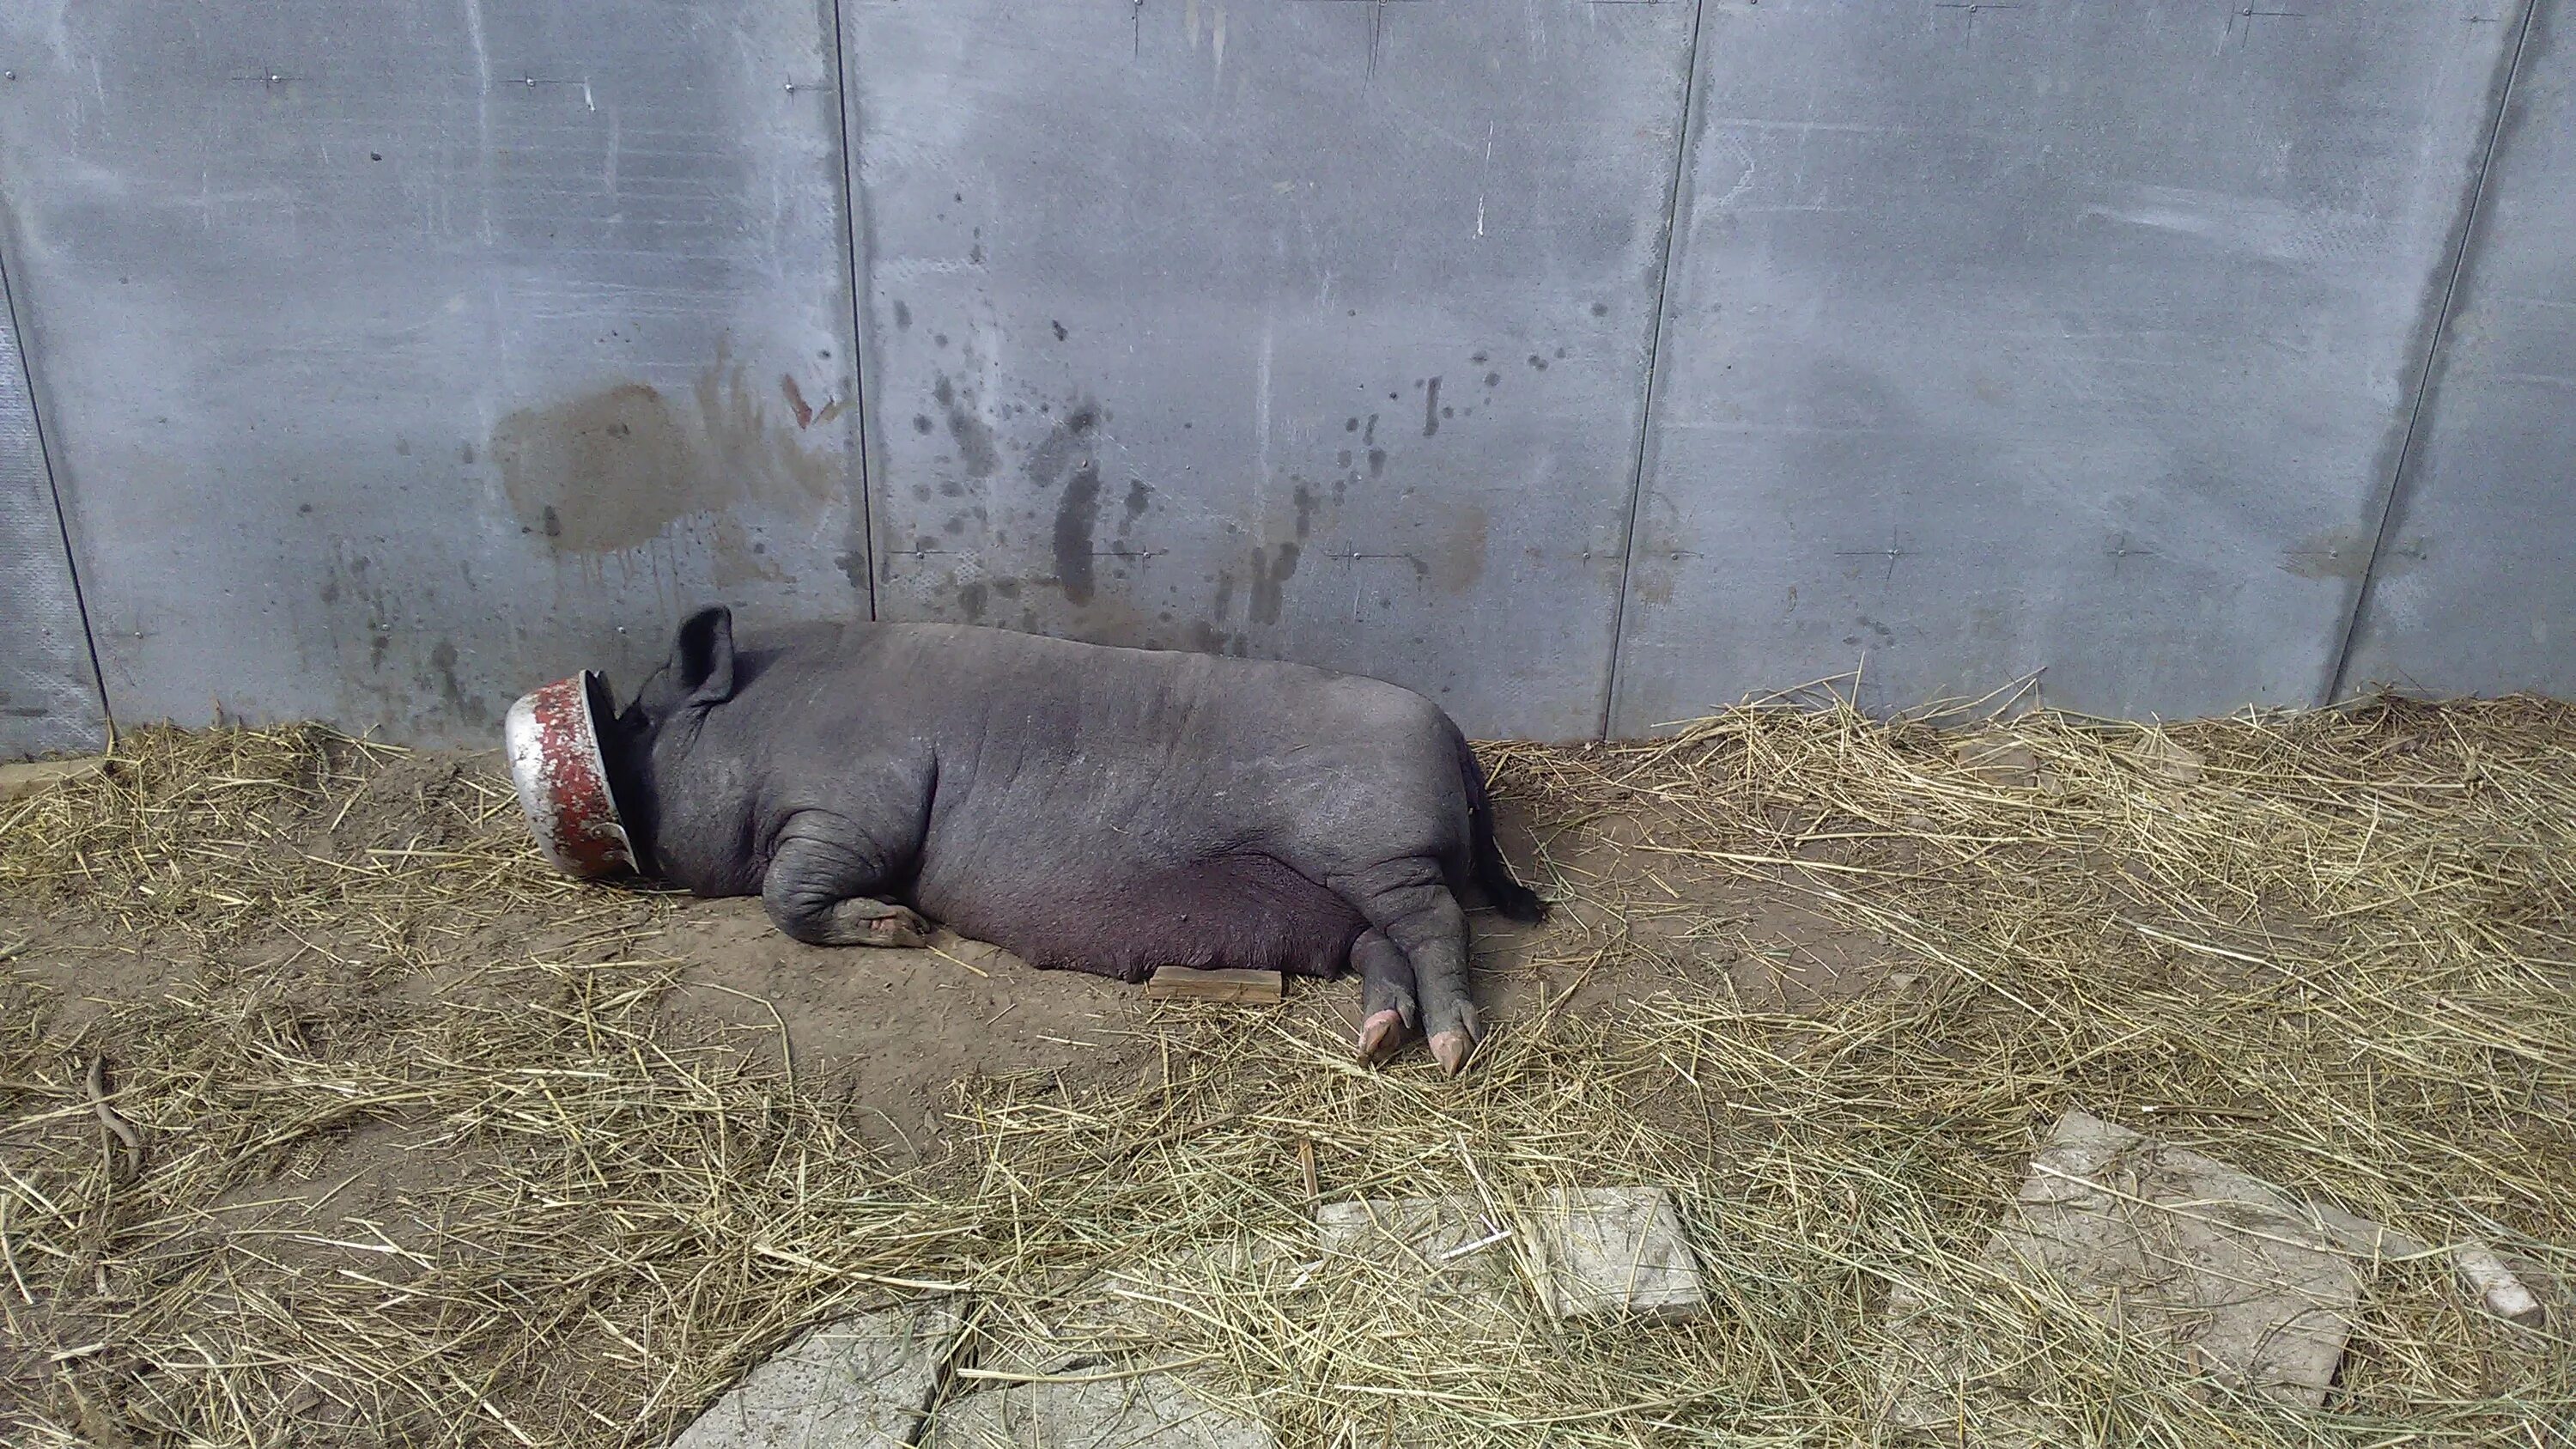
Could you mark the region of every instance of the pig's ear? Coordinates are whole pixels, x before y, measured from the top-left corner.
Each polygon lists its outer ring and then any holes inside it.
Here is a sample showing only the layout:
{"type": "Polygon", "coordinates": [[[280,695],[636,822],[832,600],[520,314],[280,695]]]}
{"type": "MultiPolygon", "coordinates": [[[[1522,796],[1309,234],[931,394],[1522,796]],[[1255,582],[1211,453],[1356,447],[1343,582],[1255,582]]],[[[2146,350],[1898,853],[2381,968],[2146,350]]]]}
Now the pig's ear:
{"type": "Polygon", "coordinates": [[[729,699],[735,691],[735,652],[729,608],[719,605],[700,610],[681,623],[669,668],[673,679],[683,695],[683,706],[711,706],[729,699]]]}

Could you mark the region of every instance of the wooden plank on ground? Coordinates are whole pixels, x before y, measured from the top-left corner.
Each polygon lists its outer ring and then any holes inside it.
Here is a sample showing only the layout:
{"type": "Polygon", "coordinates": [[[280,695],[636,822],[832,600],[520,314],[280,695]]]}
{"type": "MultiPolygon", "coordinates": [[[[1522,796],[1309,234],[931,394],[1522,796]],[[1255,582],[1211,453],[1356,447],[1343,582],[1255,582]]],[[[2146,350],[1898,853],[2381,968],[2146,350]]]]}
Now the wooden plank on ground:
{"type": "Polygon", "coordinates": [[[1173,967],[1160,968],[1144,985],[1147,1000],[1194,1000],[1257,1003],[1274,1003],[1283,999],[1284,989],[1281,973],[1238,969],[1201,970],[1173,967]]]}

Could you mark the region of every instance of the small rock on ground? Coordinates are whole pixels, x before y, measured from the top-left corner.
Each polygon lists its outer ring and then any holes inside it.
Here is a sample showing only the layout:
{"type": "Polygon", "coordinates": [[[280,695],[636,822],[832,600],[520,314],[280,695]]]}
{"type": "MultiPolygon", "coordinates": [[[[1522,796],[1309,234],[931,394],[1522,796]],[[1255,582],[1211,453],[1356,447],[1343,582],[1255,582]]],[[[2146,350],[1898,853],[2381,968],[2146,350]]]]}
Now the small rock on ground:
{"type": "Polygon", "coordinates": [[[2132,748],[2131,755],[2139,766],[2160,781],[2177,785],[2194,783],[2202,778],[2206,762],[2198,753],[2160,733],[2148,733],[2132,748]]]}
{"type": "Polygon", "coordinates": [[[2034,752],[2021,740],[2002,730],[1983,730],[1949,741],[1950,753],[1966,774],[1982,783],[1998,788],[2023,789],[2039,785],[2041,772],[2034,752]]]}

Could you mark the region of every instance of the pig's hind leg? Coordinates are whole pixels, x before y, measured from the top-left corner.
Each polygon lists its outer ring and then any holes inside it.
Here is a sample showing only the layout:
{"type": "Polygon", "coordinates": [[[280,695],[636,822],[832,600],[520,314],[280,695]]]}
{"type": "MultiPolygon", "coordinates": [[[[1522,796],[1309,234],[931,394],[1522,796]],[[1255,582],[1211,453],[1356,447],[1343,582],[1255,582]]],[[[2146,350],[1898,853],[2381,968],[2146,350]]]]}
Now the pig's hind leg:
{"type": "Polygon", "coordinates": [[[1406,856],[1332,878],[1331,887],[1358,910],[1370,928],[1351,953],[1363,976],[1364,1012],[1360,1053],[1375,1060],[1400,1042],[1417,1009],[1433,1055],[1451,1075],[1461,1071],[1483,1032],[1469,989],[1467,919],[1450,886],[1451,872],[1434,856],[1406,856]]]}
{"type": "Polygon", "coordinates": [[[1380,1063],[1399,1049],[1420,1018],[1413,968],[1402,952],[1382,931],[1373,927],[1364,931],[1350,947],[1350,962],[1361,977],[1363,1018],[1358,1041],[1358,1054],[1363,1061],[1380,1063]]]}

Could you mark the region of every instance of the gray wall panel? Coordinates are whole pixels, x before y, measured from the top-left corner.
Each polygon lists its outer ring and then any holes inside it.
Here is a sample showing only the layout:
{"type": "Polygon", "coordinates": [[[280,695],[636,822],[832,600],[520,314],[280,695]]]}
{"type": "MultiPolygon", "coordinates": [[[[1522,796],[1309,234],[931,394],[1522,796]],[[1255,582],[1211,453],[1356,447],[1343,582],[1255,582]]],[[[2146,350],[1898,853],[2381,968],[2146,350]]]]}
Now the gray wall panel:
{"type": "Polygon", "coordinates": [[[120,718],[319,717],[412,740],[486,739],[512,694],[588,663],[632,682],[687,605],[722,596],[751,617],[961,618],[1097,639],[1309,659],[1412,683],[1488,734],[1631,734],[1740,695],[1862,665],[1874,708],[1980,691],[2041,666],[2054,703],[2136,716],[2320,699],[2336,677],[2443,691],[2575,688],[2576,426],[2576,106],[2564,13],[2533,25],[2458,288],[2449,277],[2523,13],[2511,0],[2293,6],[1487,0],[944,0],[151,3],[20,0],[0,14],[0,226],[33,398],[0,355],[0,754],[96,744],[105,727],[80,602],[120,718]]]}
{"type": "Polygon", "coordinates": [[[720,591],[758,615],[865,613],[863,519],[856,507],[852,348],[831,11],[811,0],[748,4],[343,0],[183,6],[144,0],[22,1],[0,8],[0,159],[27,340],[113,705],[121,718],[320,717],[412,738],[486,738],[515,692],[586,663],[632,673],[662,651],[669,621],[692,600],[720,591]]]}
{"type": "Polygon", "coordinates": [[[0,760],[65,751],[92,751],[105,746],[106,719],[41,442],[19,341],[12,323],[5,274],[0,274],[0,760]]]}
{"type": "Polygon", "coordinates": [[[1106,641],[1226,649],[1363,670],[1425,690],[1474,730],[1560,737],[1593,733],[1604,688],[1694,13],[1689,5],[1476,0],[915,4],[852,0],[845,7],[864,292],[882,615],[991,622],[1106,641]]]}
{"type": "Polygon", "coordinates": [[[2052,701],[2101,713],[2174,715],[2322,696],[2386,494],[2515,16],[2504,3],[2253,7],[2190,3],[1892,6],[1770,0],[1708,7],[1680,252],[1666,323],[1621,658],[1614,727],[1630,734],[1739,695],[1865,664],[1865,699],[1883,705],[1981,691],[2043,665],[2052,701]]]}
{"type": "Polygon", "coordinates": [[[2531,21],[2409,463],[2398,491],[2343,681],[2348,690],[2380,682],[2431,693],[2576,692],[2576,20],[2563,5],[2541,7],[2531,21]]]}

